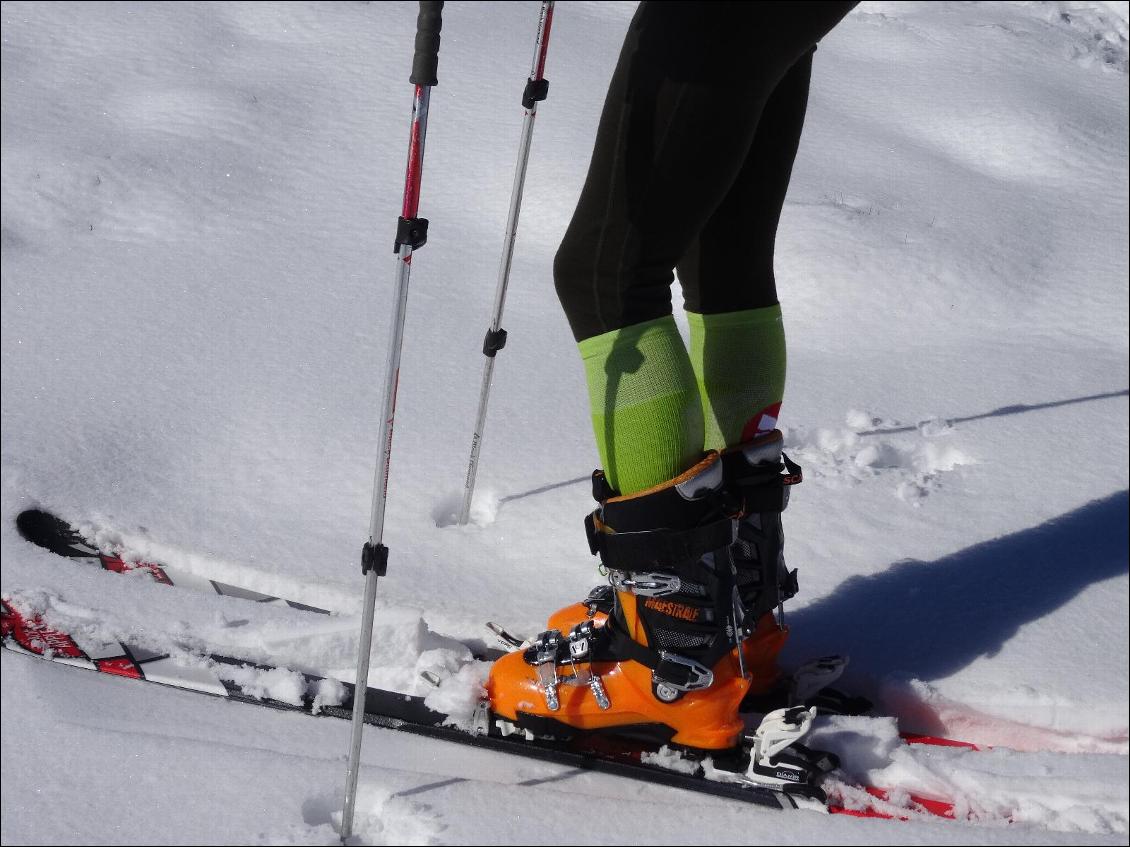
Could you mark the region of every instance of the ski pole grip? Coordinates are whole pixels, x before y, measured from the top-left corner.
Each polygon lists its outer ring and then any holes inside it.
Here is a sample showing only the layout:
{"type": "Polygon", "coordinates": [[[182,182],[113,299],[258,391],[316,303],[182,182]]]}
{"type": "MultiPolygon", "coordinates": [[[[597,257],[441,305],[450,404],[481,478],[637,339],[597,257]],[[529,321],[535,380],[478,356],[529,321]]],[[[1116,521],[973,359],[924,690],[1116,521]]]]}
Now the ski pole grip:
{"type": "Polygon", "coordinates": [[[417,85],[432,86],[437,84],[438,53],[440,44],[440,33],[442,24],[441,15],[444,2],[426,2],[422,0],[419,4],[420,9],[417,21],[417,31],[415,39],[415,49],[410,82],[417,85]]]}

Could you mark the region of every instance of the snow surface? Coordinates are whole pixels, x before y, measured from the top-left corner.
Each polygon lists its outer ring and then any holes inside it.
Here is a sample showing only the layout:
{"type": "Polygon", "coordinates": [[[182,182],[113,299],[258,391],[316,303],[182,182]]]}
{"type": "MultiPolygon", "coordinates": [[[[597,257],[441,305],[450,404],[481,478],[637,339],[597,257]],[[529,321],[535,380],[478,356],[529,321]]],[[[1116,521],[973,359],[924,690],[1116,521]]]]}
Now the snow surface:
{"type": "MultiPolygon", "coordinates": [[[[822,740],[850,754],[853,774],[942,790],[981,819],[971,823],[874,821],[774,812],[367,728],[356,833],[362,843],[526,843],[609,840],[603,821],[578,819],[578,808],[615,809],[617,839],[638,843],[1126,843],[1128,703],[1128,182],[1127,3],[863,4],[820,44],[807,125],[778,239],[777,268],[791,352],[783,421],[789,450],[807,470],[786,519],[790,564],[800,568],[802,595],[789,605],[789,663],[834,651],[853,655],[847,687],[874,695],[901,726],[994,746],[990,752],[908,750],[883,719],[822,725],[822,740]]],[[[0,544],[3,592],[42,601],[68,620],[97,613],[100,635],[191,645],[350,679],[362,589],[357,553],[367,531],[394,265],[391,250],[407,141],[414,3],[16,3],[2,4],[2,454],[0,544]],[[111,530],[118,544],[191,573],[337,610],[334,618],[180,591],[67,563],[20,540],[12,519],[31,505],[111,530]]],[[[388,512],[389,575],[380,585],[373,683],[424,694],[421,670],[451,677],[432,697],[458,713],[482,676],[456,638],[485,638],[488,618],[525,634],[599,580],[580,530],[595,462],[582,370],[551,285],[550,264],[584,176],[602,97],[633,3],[559,3],[549,54],[550,97],[540,108],[504,325],[511,337],[496,369],[473,526],[451,525],[467,457],[521,117],[517,98],[529,65],[538,3],[448,3],[426,155],[422,213],[432,221],[429,243],[413,263],[388,512]]],[[[3,843],[334,843],[343,787],[349,724],[257,709],[2,655],[3,843]]],[[[283,697],[298,677],[283,673],[256,683],[283,697]]]]}

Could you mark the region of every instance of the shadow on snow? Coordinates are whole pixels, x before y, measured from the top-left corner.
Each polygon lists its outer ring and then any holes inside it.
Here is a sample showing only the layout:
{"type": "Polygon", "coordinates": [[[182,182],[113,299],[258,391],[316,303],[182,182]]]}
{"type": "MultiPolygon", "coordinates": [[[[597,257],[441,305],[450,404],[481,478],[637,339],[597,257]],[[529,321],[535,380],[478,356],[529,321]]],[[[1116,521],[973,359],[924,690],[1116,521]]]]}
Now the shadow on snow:
{"type": "MultiPolygon", "coordinates": [[[[1064,605],[1090,585],[1128,573],[1130,491],[1125,490],[1090,503],[1037,526],[961,550],[933,561],[901,561],[879,573],[846,579],[830,595],[790,614],[790,653],[807,656],[836,651],[853,656],[853,670],[927,680],[945,678],[983,656],[994,656],[1023,624],[1039,619],[1064,605]]],[[[1123,649],[1113,643],[1108,649],[1123,649]]]]}

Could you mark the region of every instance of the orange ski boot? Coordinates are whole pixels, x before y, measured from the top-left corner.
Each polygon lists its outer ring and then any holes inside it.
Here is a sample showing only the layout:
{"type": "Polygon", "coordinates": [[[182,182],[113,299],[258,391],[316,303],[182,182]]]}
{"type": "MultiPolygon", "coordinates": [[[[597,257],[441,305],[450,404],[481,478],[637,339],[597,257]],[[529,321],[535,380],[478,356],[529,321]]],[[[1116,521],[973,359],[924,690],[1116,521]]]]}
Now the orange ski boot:
{"type": "Polygon", "coordinates": [[[487,687],[490,707],[496,718],[536,736],[563,738],[597,731],[713,752],[736,748],[745,728],[737,710],[749,687],[739,650],[739,606],[730,549],[736,533],[735,517],[724,491],[720,455],[713,453],[676,479],[633,495],[608,497],[586,522],[592,551],[600,556],[614,590],[614,605],[603,626],[596,626],[595,614],[566,630],[554,628],[542,634],[525,650],[506,654],[493,665],[487,687]]]}
{"type": "MultiPolygon", "coordinates": [[[[780,514],[787,505],[790,487],[802,480],[801,468],[782,454],[782,433],[774,431],[722,453],[725,488],[729,495],[743,505],[738,537],[731,548],[744,618],[743,661],[751,683],[750,697],[758,697],[785,682],[776,660],[788,637],[782,614],[775,618],[773,612],[781,610],[781,603],[797,593],[796,571],[789,572],[784,562],[783,549],[784,540],[780,514]]],[[[610,585],[597,585],[584,601],[567,606],[550,616],[545,629],[567,632],[589,619],[598,627],[603,625],[614,605],[614,588],[610,585]]],[[[605,480],[602,470],[593,473],[593,497],[601,504],[616,495],[605,480]]]]}

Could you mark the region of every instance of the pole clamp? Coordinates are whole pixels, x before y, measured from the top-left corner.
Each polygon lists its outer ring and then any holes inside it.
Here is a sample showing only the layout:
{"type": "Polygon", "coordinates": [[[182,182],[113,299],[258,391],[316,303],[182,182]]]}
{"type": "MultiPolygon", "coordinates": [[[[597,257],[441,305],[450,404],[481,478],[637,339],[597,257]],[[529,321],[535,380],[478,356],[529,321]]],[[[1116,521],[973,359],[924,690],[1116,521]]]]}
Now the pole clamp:
{"type": "Polygon", "coordinates": [[[507,336],[506,330],[500,328],[497,330],[488,329],[485,336],[483,346],[483,355],[493,358],[497,352],[505,347],[507,336]]]}
{"type": "Polygon", "coordinates": [[[420,248],[427,242],[428,220],[420,217],[410,218],[399,216],[394,247],[394,253],[398,253],[401,247],[406,245],[415,250],[420,248]]]}
{"type": "Polygon", "coordinates": [[[363,546],[362,555],[362,574],[367,575],[370,570],[374,570],[379,578],[386,575],[389,549],[383,544],[374,544],[370,541],[363,546]]]}
{"type": "Polygon", "coordinates": [[[532,79],[527,80],[522,99],[522,104],[525,109],[532,109],[535,103],[546,99],[549,87],[549,82],[546,78],[532,79]]]}

